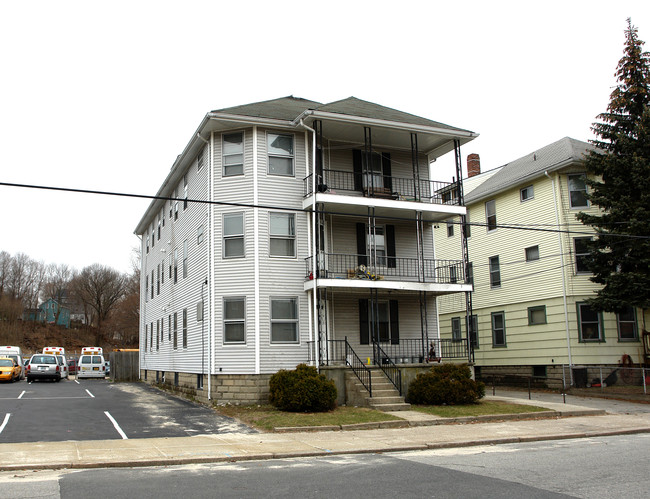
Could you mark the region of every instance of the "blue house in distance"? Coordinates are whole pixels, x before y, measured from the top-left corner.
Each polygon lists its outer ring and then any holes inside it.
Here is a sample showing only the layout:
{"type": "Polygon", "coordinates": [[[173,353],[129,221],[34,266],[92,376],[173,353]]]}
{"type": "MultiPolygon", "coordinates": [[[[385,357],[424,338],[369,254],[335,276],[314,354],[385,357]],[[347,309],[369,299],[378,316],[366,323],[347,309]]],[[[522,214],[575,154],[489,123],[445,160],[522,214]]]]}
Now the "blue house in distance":
{"type": "Polygon", "coordinates": [[[39,316],[39,320],[47,323],[54,324],[56,320],[56,324],[68,328],[70,327],[70,311],[68,308],[61,306],[59,311],[59,306],[58,302],[50,298],[39,306],[40,313],[39,316]],[[57,312],[59,313],[57,321],[57,312]]]}

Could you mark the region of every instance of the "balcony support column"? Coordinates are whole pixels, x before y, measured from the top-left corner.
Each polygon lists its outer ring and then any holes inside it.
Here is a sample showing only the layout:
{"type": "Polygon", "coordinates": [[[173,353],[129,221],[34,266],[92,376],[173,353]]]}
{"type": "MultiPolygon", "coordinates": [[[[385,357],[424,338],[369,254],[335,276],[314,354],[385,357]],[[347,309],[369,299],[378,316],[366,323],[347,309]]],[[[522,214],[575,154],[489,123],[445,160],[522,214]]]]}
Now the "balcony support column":
{"type": "Polygon", "coordinates": [[[418,146],[417,133],[410,133],[411,140],[411,144],[412,166],[413,172],[414,192],[414,196],[416,201],[421,201],[421,191],[420,180],[419,163],[418,159],[419,155],[418,146]]]}
{"type": "Polygon", "coordinates": [[[364,153],[362,159],[362,175],[361,184],[363,189],[364,179],[366,183],[370,182],[365,188],[366,196],[374,196],[374,176],[372,168],[372,144],[371,127],[364,127],[364,153]]]}
{"type": "MultiPolygon", "coordinates": [[[[473,346],[471,339],[474,335],[473,328],[472,313],[472,292],[465,292],[466,312],[466,326],[467,354],[468,362],[473,362],[474,358],[473,346]]],[[[464,206],[464,197],[462,179],[462,170],[460,148],[460,140],[454,139],[454,147],[457,179],[457,184],[458,202],[460,206],[464,206]]],[[[467,219],[466,215],[461,215],[461,240],[463,260],[464,278],[466,283],[469,276],[469,257],[467,237],[467,219]]]]}

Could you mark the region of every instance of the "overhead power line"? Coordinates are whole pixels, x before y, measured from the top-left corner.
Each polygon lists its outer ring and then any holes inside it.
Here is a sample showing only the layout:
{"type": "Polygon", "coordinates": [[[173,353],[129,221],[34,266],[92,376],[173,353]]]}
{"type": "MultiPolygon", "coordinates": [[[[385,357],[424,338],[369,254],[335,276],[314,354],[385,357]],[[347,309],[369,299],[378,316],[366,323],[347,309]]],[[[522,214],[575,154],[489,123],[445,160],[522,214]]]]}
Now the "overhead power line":
{"type": "MultiPolygon", "coordinates": [[[[0,182],[0,186],[74,193],[113,196],[127,198],[173,201],[212,205],[284,211],[299,213],[307,213],[311,211],[301,208],[295,208],[283,206],[223,201],[211,201],[202,199],[184,198],[170,196],[150,195],[122,192],[72,188],[18,183],[0,182]]],[[[497,224],[497,228],[516,230],[521,230],[594,236],[595,232],[587,232],[545,228],[534,226],[507,224],[501,225],[497,224]]],[[[317,213],[360,218],[365,217],[359,214],[327,210],[316,210],[317,213]]],[[[382,216],[377,214],[376,219],[393,220],[414,221],[415,217],[382,216]]],[[[638,239],[650,239],[650,236],[643,236],[627,234],[608,234],[608,236],[638,239]]],[[[467,225],[478,227],[487,227],[488,223],[468,222],[467,225]]],[[[448,222],[460,226],[460,222],[448,222]]]]}

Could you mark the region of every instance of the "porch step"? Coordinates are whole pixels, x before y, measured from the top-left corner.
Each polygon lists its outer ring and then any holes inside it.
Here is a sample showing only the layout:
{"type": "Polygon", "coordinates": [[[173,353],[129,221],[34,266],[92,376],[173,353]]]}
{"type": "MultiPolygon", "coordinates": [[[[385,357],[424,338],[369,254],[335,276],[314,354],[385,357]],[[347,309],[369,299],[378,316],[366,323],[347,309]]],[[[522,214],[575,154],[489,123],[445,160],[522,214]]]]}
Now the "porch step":
{"type": "Polygon", "coordinates": [[[346,372],[346,377],[351,381],[358,393],[365,394],[362,398],[365,402],[366,406],[383,411],[401,411],[410,410],[411,405],[404,401],[404,397],[399,395],[399,392],[380,369],[371,369],[372,397],[368,396],[365,388],[362,384],[351,371],[346,372]]]}

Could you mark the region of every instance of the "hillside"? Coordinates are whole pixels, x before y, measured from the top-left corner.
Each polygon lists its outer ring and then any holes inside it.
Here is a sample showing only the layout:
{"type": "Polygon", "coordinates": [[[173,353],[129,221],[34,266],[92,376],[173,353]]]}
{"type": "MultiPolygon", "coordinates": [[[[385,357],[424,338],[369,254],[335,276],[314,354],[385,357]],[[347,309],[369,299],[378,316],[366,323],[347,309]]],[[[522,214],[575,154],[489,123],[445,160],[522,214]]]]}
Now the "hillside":
{"type": "Polygon", "coordinates": [[[83,346],[101,346],[105,352],[109,352],[116,348],[138,348],[137,344],[126,344],[116,341],[112,342],[106,341],[100,345],[95,345],[96,331],[93,327],[74,328],[69,329],[59,326],[29,322],[18,321],[13,323],[0,322],[0,345],[20,346],[25,356],[41,351],[46,346],[60,346],[65,348],[67,356],[71,357],[77,355],[83,346]]]}

